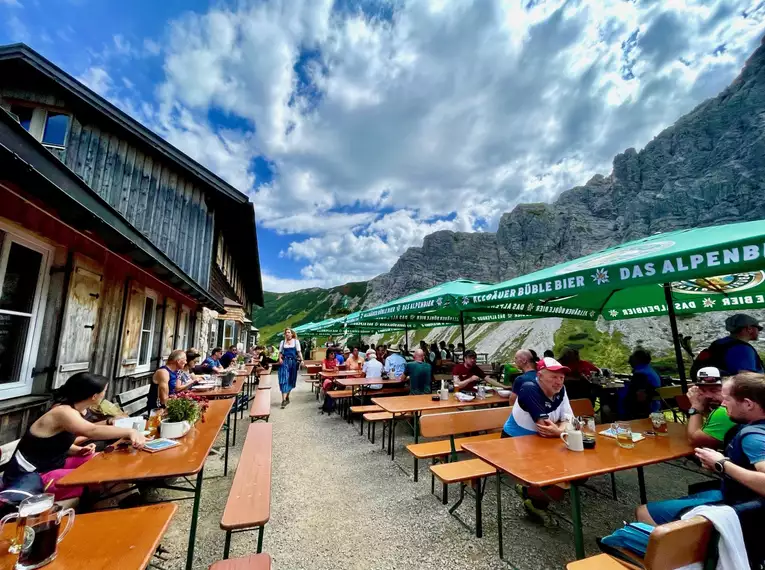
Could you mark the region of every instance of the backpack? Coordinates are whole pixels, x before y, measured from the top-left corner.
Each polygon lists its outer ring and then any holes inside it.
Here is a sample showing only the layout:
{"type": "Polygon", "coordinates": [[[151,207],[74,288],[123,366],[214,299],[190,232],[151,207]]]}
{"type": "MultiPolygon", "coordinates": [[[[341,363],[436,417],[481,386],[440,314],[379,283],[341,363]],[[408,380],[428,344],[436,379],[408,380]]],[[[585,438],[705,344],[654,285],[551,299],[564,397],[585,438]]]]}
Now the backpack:
{"type": "Polygon", "coordinates": [[[707,348],[703,350],[697,355],[692,364],[690,370],[690,376],[692,381],[697,381],[697,374],[700,369],[706,367],[714,367],[718,368],[723,377],[739,371],[727,371],[726,366],[725,357],[729,349],[734,346],[744,344],[750,347],[754,351],[757,362],[762,369],[763,365],[758,353],[749,343],[732,337],[724,337],[726,338],[716,340],[707,348]]]}

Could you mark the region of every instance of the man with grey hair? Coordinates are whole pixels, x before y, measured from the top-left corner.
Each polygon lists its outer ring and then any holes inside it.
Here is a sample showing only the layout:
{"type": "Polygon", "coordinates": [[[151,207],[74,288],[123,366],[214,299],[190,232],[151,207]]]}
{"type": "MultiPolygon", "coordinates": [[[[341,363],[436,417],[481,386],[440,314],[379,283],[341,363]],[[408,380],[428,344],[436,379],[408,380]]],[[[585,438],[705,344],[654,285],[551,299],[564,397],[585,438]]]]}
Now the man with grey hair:
{"type": "Polygon", "coordinates": [[[174,350],[170,354],[165,365],[157,369],[152,378],[148,395],[148,409],[150,411],[156,408],[164,408],[170,395],[186,389],[197,381],[193,381],[186,385],[179,385],[179,372],[183,370],[186,364],[186,352],[182,350],[174,350]]]}
{"type": "Polygon", "coordinates": [[[430,394],[432,382],[432,369],[430,364],[425,361],[425,353],[420,347],[413,352],[414,361],[406,363],[403,378],[409,382],[410,388],[410,394],[414,395],[419,394],[430,394]]]}

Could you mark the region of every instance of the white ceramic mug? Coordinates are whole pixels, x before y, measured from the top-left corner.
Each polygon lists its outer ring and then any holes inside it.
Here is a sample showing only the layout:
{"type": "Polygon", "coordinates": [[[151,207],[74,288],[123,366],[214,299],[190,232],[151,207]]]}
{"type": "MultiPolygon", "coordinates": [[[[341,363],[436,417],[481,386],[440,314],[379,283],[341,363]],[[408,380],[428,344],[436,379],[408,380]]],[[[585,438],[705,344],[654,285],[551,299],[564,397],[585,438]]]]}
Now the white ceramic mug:
{"type": "Polygon", "coordinates": [[[142,433],[146,430],[147,420],[142,418],[135,418],[134,417],[132,426],[137,432],[142,433]]]}
{"type": "Polygon", "coordinates": [[[584,451],[583,439],[583,435],[581,431],[576,430],[574,431],[566,431],[561,434],[561,438],[564,442],[569,450],[574,451],[584,451]]]}

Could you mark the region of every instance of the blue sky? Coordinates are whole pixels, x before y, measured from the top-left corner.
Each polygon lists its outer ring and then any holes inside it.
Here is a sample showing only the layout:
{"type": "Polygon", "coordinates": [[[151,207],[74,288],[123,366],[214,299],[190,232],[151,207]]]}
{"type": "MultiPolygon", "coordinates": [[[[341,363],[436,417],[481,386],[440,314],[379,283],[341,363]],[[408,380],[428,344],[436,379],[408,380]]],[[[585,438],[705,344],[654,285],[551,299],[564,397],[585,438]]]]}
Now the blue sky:
{"type": "Polygon", "coordinates": [[[560,192],[610,170],[611,157],[629,147],[641,147],[662,129],[731,82],[762,36],[765,4],[730,0],[668,3],[611,1],[466,2],[385,0],[239,0],[235,2],[186,0],[107,2],[100,0],[0,0],[0,43],[25,42],[246,193],[256,204],[265,289],[280,291],[366,279],[388,270],[408,247],[421,245],[424,236],[437,230],[493,231],[501,215],[521,202],[553,200],[560,192]]]}

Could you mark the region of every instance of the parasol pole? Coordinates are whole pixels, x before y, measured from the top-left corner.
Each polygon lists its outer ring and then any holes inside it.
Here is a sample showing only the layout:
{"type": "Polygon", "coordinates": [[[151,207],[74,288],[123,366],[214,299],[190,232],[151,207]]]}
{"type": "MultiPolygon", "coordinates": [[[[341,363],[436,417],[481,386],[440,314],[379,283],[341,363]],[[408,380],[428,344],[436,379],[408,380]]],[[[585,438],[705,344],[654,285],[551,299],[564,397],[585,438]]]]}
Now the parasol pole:
{"type": "Polygon", "coordinates": [[[668,313],[672,335],[677,367],[683,393],[687,393],[687,382],[684,365],[683,354],[678,331],[674,304],[671,291],[671,287],[669,283],[664,283],[663,287],[665,295],[665,299],[668,309],[668,313]]]}

